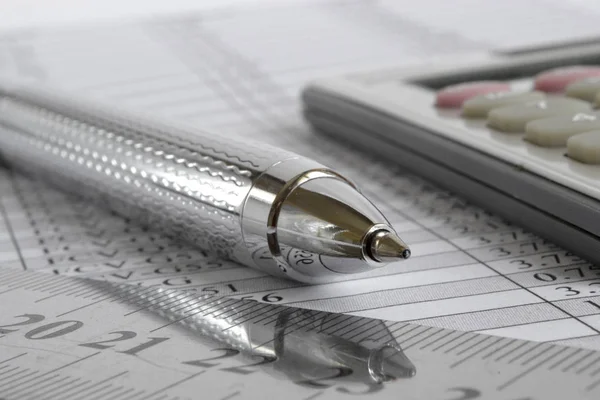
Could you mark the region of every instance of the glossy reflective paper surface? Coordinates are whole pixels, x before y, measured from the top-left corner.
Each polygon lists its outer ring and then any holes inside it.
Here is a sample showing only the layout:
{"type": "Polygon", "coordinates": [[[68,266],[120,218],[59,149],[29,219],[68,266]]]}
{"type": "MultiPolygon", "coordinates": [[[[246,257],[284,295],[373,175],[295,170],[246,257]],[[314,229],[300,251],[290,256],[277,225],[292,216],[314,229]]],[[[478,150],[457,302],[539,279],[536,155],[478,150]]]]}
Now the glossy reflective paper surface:
{"type": "Polygon", "coordinates": [[[214,297],[176,291],[5,270],[0,272],[0,303],[12,305],[13,318],[1,322],[0,392],[4,398],[89,398],[94,392],[98,398],[151,399],[199,398],[212,399],[242,398],[257,399],[273,396],[295,399],[368,397],[387,399],[454,399],[461,394],[469,398],[534,399],[564,398],[575,392],[577,399],[597,398],[600,382],[597,375],[600,354],[589,350],[585,361],[575,362],[585,354],[577,349],[407,324],[278,306],[231,298],[214,297]],[[535,383],[545,381],[543,388],[535,383]]]}

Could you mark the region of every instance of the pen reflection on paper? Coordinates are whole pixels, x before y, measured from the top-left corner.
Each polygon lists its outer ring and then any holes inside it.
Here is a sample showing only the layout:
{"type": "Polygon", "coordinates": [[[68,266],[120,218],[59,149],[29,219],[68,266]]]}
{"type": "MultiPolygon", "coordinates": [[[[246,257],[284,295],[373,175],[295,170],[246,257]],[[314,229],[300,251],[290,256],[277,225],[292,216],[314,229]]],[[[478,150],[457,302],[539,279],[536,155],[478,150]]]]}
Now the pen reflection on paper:
{"type": "MultiPolygon", "coordinates": [[[[284,369],[289,378],[304,385],[315,385],[311,380],[331,376],[333,371],[340,377],[349,377],[343,380],[346,384],[350,381],[370,385],[377,385],[397,379],[415,376],[416,369],[412,363],[405,355],[400,347],[393,339],[368,345],[351,341],[341,337],[321,332],[338,314],[320,313],[316,318],[311,316],[314,312],[295,308],[288,311],[282,311],[278,316],[274,329],[275,338],[273,346],[280,366],[291,367],[284,369]]],[[[376,321],[383,327],[384,321],[376,321]]],[[[349,331],[356,323],[345,329],[349,331]]],[[[272,368],[278,368],[275,363],[272,368]]]]}
{"type": "MultiPolygon", "coordinates": [[[[335,333],[338,328],[335,323],[343,315],[258,303],[253,301],[224,298],[199,297],[193,294],[157,288],[142,288],[122,285],[123,292],[127,292],[127,303],[134,303],[136,307],[143,305],[147,312],[157,315],[194,334],[194,338],[209,346],[238,353],[259,362],[254,364],[270,375],[292,381],[299,385],[317,388],[326,388],[337,384],[342,385],[336,389],[341,392],[370,393],[384,389],[384,383],[402,378],[410,378],[416,374],[416,368],[406,356],[387,328],[384,321],[365,318],[356,318],[351,325],[346,326],[340,331],[349,332],[354,326],[377,333],[377,340],[366,339],[355,341],[335,333]]],[[[119,298],[123,299],[123,293],[118,293],[119,298]]]]}

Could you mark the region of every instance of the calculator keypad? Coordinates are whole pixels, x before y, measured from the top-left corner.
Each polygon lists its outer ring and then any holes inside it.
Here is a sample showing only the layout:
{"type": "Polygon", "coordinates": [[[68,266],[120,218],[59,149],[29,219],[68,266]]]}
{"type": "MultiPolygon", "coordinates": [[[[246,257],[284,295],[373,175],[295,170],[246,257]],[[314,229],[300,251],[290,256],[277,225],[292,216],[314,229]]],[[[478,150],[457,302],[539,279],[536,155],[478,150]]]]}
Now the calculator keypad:
{"type": "Polygon", "coordinates": [[[551,117],[535,120],[528,123],[525,128],[525,140],[536,145],[544,147],[565,147],[569,138],[579,133],[595,130],[600,130],[600,113],[591,113],[581,113],[551,117]]]}
{"type": "Polygon", "coordinates": [[[541,73],[536,76],[534,80],[534,89],[547,92],[562,92],[569,84],[582,79],[591,77],[600,76],[600,67],[594,66],[571,66],[552,69],[541,73]]]}
{"type": "Polygon", "coordinates": [[[494,81],[478,81],[452,85],[437,92],[436,103],[437,107],[459,109],[461,118],[468,120],[483,120],[488,129],[504,134],[523,134],[524,141],[540,148],[566,148],[565,154],[571,159],[586,164],[600,164],[600,110],[595,112],[594,108],[600,109],[600,66],[580,66],[576,65],[544,71],[531,78],[530,83],[523,87],[522,83],[494,81]]]}
{"type": "Polygon", "coordinates": [[[543,100],[496,108],[490,111],[488,115],[488,126],[504,132],[524,132],[526,124],[531,121],[542,118],[560,115],[567,115],[576,112],[583,112],[591,110],[591,105],[587,102],[576,99],[560,98],[549,98],[543,100]]]}
{"type": "Polygon", "coordinates": [[[537,91],[531,92],[498,92],[475,96],[464,103],[462,109],[462,116],[468,118],[486,118],[492,109],[504,106],[535,101],[540,101],[546,98],[544,93],[537,91]]]}
{"type": "Polygon", "coordinates": [[[511,90],[510,85],[506,83],[497,81],[477,81],[448,86],[437,93],[436,100],[436,106],[442,108],[456,108],[461,107],[466,100],[475,96],[488,93],[507,92],[511,90]]]}
{"type": "Polygon", "coordinates": [[[568,139],[567,144],[567,154],[570,158],[586,164],[600,164],[600,130],[594,130],[576,135],[568,139]]]}
{"type": "Polygon", "coordinates": [[[600,77],[593,77],[580,80],[570,84],[566,87],[565,92],[566,96],[574,98],[578,98],[592,103],[596,101],[597,95],[600,91],[600,77]]]}

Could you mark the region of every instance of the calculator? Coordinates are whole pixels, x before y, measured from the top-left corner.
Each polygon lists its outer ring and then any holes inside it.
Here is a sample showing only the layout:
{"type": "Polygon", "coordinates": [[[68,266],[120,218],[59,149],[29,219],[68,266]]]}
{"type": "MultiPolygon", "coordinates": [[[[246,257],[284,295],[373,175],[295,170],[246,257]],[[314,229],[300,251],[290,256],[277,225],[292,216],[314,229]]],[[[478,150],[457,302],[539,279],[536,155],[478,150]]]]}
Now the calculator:
{"type": "Polygon", "coordinates": [[[545,47],[471,55],[447,61],[441,60],[412,68],[391,68],[356,73],[313,81],[305,87],[302,94],[304,116],[317,130],[376,155],[387,162],[400,165],[481,206],[595,262],[600,262],[600,41],[591,40],[545,47]]]}

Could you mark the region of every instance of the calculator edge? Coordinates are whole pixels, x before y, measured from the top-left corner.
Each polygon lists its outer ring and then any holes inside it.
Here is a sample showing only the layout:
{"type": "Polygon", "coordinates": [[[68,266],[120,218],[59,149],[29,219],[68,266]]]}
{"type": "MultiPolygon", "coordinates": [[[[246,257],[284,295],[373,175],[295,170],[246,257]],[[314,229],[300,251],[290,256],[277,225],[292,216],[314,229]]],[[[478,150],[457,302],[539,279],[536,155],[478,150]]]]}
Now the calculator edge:
{"type": "Polygon", "coordinates": [[[592,198],[500,160],[457,143],[416,126],[356,103],[351,99],[345,98],[312,84],[303,93],[305,118],[316,130],[342,140],[346,140],[361,149],[378,155],[432,181],[509,220],[514,221],[536,233],[595,262],[600,262],[600,255],[597,251],[600,241],[600,224],[594,224],[600,214],[600,202],[592,198]],[[501,189],[485,183],[488,173],[497,181],[502,182],[501,189]],[[425,149],[434,151],[438,158],[425,155],[425,149]],[[401,143],[399,138],[390,134],[403,131],[401,143]],[[448,165],[460,159],[460,165],[448,165]],[[559,196],[551,196],[551,191],[559,196]]]}

